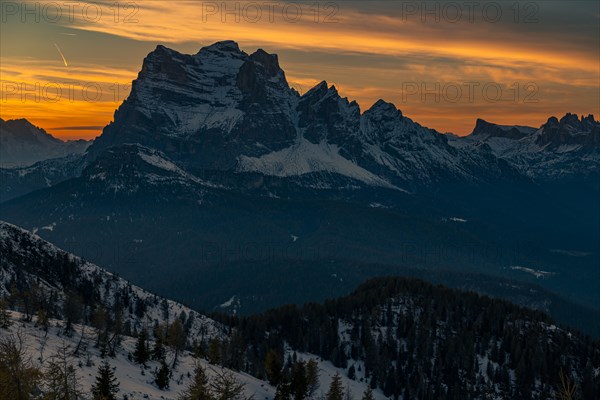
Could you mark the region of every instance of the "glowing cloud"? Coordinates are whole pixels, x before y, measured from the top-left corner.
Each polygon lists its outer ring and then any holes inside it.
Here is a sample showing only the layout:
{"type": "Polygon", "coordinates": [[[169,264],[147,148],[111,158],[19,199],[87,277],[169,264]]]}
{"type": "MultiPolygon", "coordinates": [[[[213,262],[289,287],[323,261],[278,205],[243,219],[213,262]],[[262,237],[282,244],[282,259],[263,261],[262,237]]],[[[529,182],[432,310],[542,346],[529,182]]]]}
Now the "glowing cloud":
{"type": "MultiPolygon", "coordinates": [[[[48,129],[63,126],[66,115],[79,121],[71,126],[93,126],[106,124],[126,94],[124,89],[114,98],[86,103],[85,95],[77,95],[72,102],[14,101],[14,82],[25,82],[29,85],[74,82],[78,89],[93,82],[107,93],[110,85],[128,85],[139,70],[141,57],[160,43],[189,54],[218,40],[234,39],[249,53],[258,47],[278,53],[290,83],[302,92],[323,79],[335,84],[341,94],[357,100],[364,110],[379,98],[391,101],[420,122],[442,131],[468,133],[478,116],[500,122],[540,125],[550,115],[568,112],[593,113],[600,109],[600,40],[597,35],[600,2],[540,3],[534,19],[528,22],[529,13],[517,13],[507,4],[502,20],[492,21],[478,10],[470,22],[465,16],[458,22],[443,14],[433,16],[402,8],[407,2],[372,1],[368,2],[284,2],[266,3],[247,1],[230,2],[160,1],[125,3],[102,0],[79,2],[71,12],[52,22],[26,20],[27,27],[45,30],[69,43],[70,64],[58,45],[53,43],[69,72],[56,66],[51,53],[25,58],[23,49],[13,45],[14,40],[30,40],[9,34],[22,22],[22,16],[14,11],[2,28],[2,69],[3,92],[13,99],[2,103],[2,118],[38,118],[36,123],[48,129]],[[473,101],[463,92],[454,102],[449,92],[470,82],[479,83],[473,101]],[[102,54],[87,51],[108,42],[102,54]],[[135,49],[139,57],[129,59],[130,49],[135,49]],[[494,90],[504,93],[497,99],[492,95],[494,90]]],[[[27,0],[43,9],[55,2],[27,0]]],[[[99,132],[82,131],[86,138],[99,132]]]]}

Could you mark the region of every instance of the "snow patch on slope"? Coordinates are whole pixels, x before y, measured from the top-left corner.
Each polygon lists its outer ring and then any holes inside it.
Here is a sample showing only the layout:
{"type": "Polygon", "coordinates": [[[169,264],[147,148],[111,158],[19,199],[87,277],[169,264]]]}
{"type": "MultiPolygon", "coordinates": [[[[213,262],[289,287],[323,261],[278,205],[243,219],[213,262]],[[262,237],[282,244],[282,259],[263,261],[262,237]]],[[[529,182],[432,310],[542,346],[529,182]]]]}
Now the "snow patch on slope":
{"type": "Polygon", "coordinates": [[[282,177],[297,176],[317,172],[326,172],[335,173],[358,180],[365,183],[382,187],[399,189],[383,179],[375,175],[340,155],[338,146],[324,142],[315,144],[303,138],[288,148],[266,154],[260,157],[249,157],[243,155],[239,157],[238,172],[259,172],[266,175],[282,177]]]}
{"type": "Polygon", "coordinates": [[[150,154],[142,152],[139,152],[139,156],[147,163],[156,167],[167,171],[174,172],[181,174],[185,174],[181,169],[171,162],[161,157],[156,154],[150,154]]]}

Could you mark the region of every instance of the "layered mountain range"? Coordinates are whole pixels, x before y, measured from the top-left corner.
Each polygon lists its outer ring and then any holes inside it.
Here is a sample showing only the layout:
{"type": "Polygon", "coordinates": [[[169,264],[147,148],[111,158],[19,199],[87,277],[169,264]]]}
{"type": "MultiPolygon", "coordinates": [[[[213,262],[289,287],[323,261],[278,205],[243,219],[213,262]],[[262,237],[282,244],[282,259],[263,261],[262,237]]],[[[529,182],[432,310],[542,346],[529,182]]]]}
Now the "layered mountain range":
{"type": "Polygon", "coordinates": [[[199,308],[211,309],[236,296],[244,313],[260,310],[282,303],[320,299],[325,287],[342,294],[363,278],[380,274],[401,273],[431,277],[438,282],[485,292],[550,312],[559,304],[562,317],[569,302],[592,308],[598,304],[597,284],[600,277],[597,267],[600,213],[597,206],[600,158],[598,136],[600,123],[590,116],[581,119],[569,113],[561,119],[551,118],[539,128],[494,125],[478,119],[474,132],[465,139],[443,134],[414,122],[390,103],[380,100],[363,113],[358,104],[341,96],[335,87],[322,82],[302,95],[289,86],[277,56],[260,50],[248,55],[234,42],[226,40],[201,49],[197,54],[185,55],[160,45],[147,56],[127,98],[115,113],[114,119],[82,155],[42,161],[27,167],[0,170],[2,184],[0,218],[21,226],[157,292],[183,300],[199,308]],[[321,285],[299,289],[307,276],[321,285]],[[478,280],[462,273],[487,275],[478,280]]]}

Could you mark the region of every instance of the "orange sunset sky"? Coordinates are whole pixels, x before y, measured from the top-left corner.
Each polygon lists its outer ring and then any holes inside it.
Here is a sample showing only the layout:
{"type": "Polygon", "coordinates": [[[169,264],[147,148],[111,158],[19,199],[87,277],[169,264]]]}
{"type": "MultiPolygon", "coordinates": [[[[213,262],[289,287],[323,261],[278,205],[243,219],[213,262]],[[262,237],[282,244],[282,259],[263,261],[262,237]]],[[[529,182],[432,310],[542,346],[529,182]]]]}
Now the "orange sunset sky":
{"type": "Polygon", "coordinates": [[[248,54],[259,48],[276,53],[291,85],[303,93],[323,79],[334,84],[342,95],[358,102],[363,112],[380,98],[394,103],[406,115],[431,128],[463,135],[471,131],[477,117],[498,123],[539,126],[551,115],[561,116],[567,112],[598,115],[600,107],[600,1],[536,1],[457,2],[353,1],[322,2],[276,1],[114,1],[41,1],[8,2],[2,0],[0,66],[1,81],[0,118],[26,118],[56,136],[65,139],[96,137],[112,118],[114,111],[128,94],[131,81],[136,77],[144,57],[159,44],[187,53],[195,53],[202,47],[219,40],[234,39],[248,54]]]}

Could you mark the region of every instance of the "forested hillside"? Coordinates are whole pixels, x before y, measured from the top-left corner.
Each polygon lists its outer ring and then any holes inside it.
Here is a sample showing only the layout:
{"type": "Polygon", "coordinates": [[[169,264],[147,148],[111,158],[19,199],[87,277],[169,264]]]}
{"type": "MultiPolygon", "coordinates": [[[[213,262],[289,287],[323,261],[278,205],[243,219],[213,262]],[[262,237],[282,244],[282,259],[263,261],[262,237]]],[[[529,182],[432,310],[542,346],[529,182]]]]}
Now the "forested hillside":
{"type": "MultiPolygon", "coordinates": [[[[560,328],[545,314],[519,307],[507,302],[429,284],[419,280],[390,277],[369,280],[349,296],[319,304],[308,304],[302,307],[290,306],[276,309],[261,315],[242,318],[223,318],[223,322],[234,327],[232,336],[247,359],[243,365],[248,372],[260,376],[269,372],[263,361],[269,353],[284,354],[286,345],[300,352],[312,353],[332,361],[336,366],[346,369],[348,375],[368,382],[372,388],[380,388],[386,396],[405,399],[472,399],[491,398],[514,399],[548,399],[557,397],[563,381],[575,385],[578,398],[593,400],[600,394],[598,372],[600,365],[600,344],[588,337],[560,328]]],[[[236,360],[231,360],[224,365],[235,367],[236,360]]]]}
{"type": "MultiPolygon", "coordinates": [[[[150,293],[95,265],[61,250],[28,231],[0,221],[0,373],[0,399],[19,400],[103,400],[170,399],[197,400],[200,392],[203,400],[236,400],[271,399],[275,397],[275,388],[262,380],[241,372],[245,363],[236,364],[232,361],[245,357],[239,347],[237,337],[230,329],[183,305],[150,293]],[[220,368],[223,364],[236,365],[232,368],[220,368]]],[[[337,394],[361,395],[368,387],[363,383],[351,381],[330,363],[308,354],[312,373],[302,375],[310,384],[312,398],[324,397],[334,377],[343,390],[337,394]]],[[[377,399],[383,399],[383,394],[378,391],[371,394],[377,399]]]]}
{"type": "MultiPolygon", "coordinates": [[[[238,317],[216,314],[212,319],[173,301],[156,296],[98,267],[59,249],[29,232],[10,224],[0,223],[0,326],[2,354],[16,354],[20,372],[36,365],[45,365],[45,342],[57,353],[63,345],[70,348],[62,353],[78,359],[79,370],[87,371],[102,360],[127,372],[118,376],[130,394],[164,393],[169,384],[182,387],[169,394],[176,395],[192,377],[193,366],[199,362],[214,368],[223,367],[239,376],[252,376],[263,397],[281,400],[302,400],[325,397],[329,400],[343,400],[344,396],[403,399],[569,399],[596,400],[600,393],[600,343],[594,339],[559,326],[544,313],[520,307],[508,302],[431,284],[412,278],[386,277],[369,280],[346,297],[300,306],[287,306],[252,316],[238,317]],[[374,391],[363,393],[368,386],[374,391]]],[[[4,356],[0,359],[0,377],[10,376],[12,357],[4,356]]],[[[31,394],[43,381],[33,376],[31,394]]],[[[242,400],[238,397],[223,397],[216,400],[242,400]]]]}

